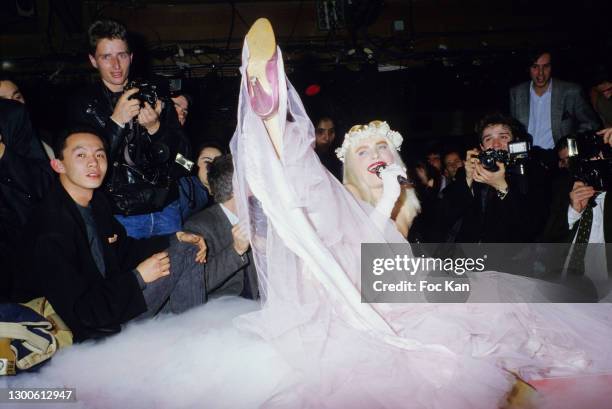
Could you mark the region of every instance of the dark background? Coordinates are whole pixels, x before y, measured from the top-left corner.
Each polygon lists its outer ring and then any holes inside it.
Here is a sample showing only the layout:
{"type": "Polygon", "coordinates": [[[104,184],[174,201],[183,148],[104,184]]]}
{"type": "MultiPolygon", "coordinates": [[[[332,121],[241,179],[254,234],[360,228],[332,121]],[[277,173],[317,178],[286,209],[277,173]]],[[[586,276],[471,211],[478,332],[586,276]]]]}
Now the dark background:
{"type": "Polygon", "coordinates": [[[134,77],[162,76],[166,79],[181,79],[182,87],[194,97],[195,103],[190,109],[188,132],[194,144],[207,140],[228,141],[234,131],[239,80],[240,50],[244,35],[256,17],[270,17],[284,54],[289,78],[300,93],[312,119],[322,115],[333,116],[340,137],[351,125],[377,119],[386,120],[407,139],[402,153],[410,157],[420,156],[431,146],[462,148],[473,141],[474,122],[485,113],[496,110],[507,111],[508,87],[528,79],[527,55],[535,49],[546,48],[553,50],[553,76],[579,83],[588,90],[599,66],[608,64],[612,53],[610,2],[589,0],[566,5],[555,1],[415,0],[411,1],[339,0],[338,18],[326,21],[322,12],[331,1],[143,1],[5,0],[0,14],[0,43],[3,75],[8,75],[19,82],[38,126],[55,131],[62,128],[64,107],[71,93],[96,79],[95,70],[88,65],[85,44],[85,33],[88,25],[97,18],[106,17],[118,19],[127,25],[132,35],[131,45],[135,56],[132,71],[134,77]],[[304,89],[311,84],[321,85],[321,93],[312,97],[305,96],[304,89]],[[400,20],[403,30],[394,28],[400,20]]]}

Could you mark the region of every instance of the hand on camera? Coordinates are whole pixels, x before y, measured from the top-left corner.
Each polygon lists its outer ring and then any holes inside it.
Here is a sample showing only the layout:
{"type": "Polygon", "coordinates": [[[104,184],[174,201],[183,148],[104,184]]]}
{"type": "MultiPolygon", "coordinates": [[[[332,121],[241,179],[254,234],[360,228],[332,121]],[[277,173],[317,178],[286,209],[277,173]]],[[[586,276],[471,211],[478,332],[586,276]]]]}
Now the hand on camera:
{"type": "Polygon", "coordinates": [[[129,99],[131,95],[135,94],[138,90],[137,88],[133,88],[123,93],[119,99],[110,118],[115,122],[121,126],[123,126],[140,113],[140,101],[137,99],[129,99]]]}
{"type": "Polygon", "coordinates": [[[466,174],[466,182],[469,188],[471,188],[474,181],[488,185],[499,191],[507,191],[508,187],[505,177],[505,165],[501,162],[496,162],[499,169],[496,171],[492,171],[488,170],[483,166],[478,158],[480,151],[477,149],[473,149],[466,152],[465,170],[466,174]]]}
{"type": "Polygon", "coordinates": [[[608,128],[606,128],[601,130],[597,132],[597,134],[602,136],[603,138],[604,143],[609,145],[612,146],[612,127],[608,128]]]}
{"type": "Polygon", "coordinates": [[[478,149],[471,149],[466,152],[466,158],[464,166],[466,175],[466,182],[469,188],[471,188],[474,178],[475,169],[477,164],[481,164],[478,158],[479,151],[478,149]]]}
{"type": "Polygon", "coordinates": [[[157,99],[155,107],[154,109],[148,102],[145,102],[144,107],[140,109],[137,120],[140,125],[146,128],[148,133],[151,135],[155,133],[159,129],[160,125],[159,115],[161,111],[161,101],[157,99]]]}
{"type": "Polygon", "coordinates": [[[145,283],[151,283],[162,277],[166,276],[170,274],[170,260],[167,252],[161,252],[153,255],[142,262],[136,267],[136,269],[145,283]]]}
{"type": "Polygon", "coordinates": [[[594,196],[595,192],[594,188],[580,181],[576,181],[573,185],[573,188],[569,195],[570,199],[570,205],[576,212],[581,213],[585,210],[587,206],[590,199],[594,196]]]}
{"type": "Polygon", "coordinates": [[[490,171],[484,168],[480,162],[477,162],[474,167],[473,180],[474,180],[480,183],[486,184],[492,187],[498,191],[507,191],[508,185],[505,179],[505,167],[504,163],[500,162],[496,162],[499,169],[496,171],[490,171]]]}

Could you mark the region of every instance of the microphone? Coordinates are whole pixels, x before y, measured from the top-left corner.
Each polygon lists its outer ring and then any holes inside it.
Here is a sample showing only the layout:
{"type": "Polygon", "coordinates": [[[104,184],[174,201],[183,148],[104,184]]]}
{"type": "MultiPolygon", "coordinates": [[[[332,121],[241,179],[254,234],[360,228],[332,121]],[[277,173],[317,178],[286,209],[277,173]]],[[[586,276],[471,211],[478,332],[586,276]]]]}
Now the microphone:
{"type": "MultiPolygon", "coordinates": [[[[370,172],[376,174],[381,179],[380,172],[388,166],[385,162],[381,162],[377,164],[370,169],[368,169],[370,172]]],[[[399,184],[404,187],[412,187],[413,183],[408,179],[401,175],[398,175],[397,178],[399,184]]]]}

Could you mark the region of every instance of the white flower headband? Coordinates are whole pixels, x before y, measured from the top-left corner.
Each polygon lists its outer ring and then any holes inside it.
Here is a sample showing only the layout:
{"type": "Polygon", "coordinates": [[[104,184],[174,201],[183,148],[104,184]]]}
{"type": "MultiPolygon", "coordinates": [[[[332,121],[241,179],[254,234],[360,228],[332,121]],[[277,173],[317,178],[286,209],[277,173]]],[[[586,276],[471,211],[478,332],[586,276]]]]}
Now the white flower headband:
{"type": "Polygon", "coordinates": [[[349,152],[351,146],[360,141],[367,138],[378,136],[386,138],[397,151],[400,151],[403,138],[400,133],[391,130],[387,122],[382,122],[374,121],[367,125],[363,125],[359,130],[349,131],[345,136],[344,141],[341,147],[336,149],[335,152],[340,161],[344,162],[347,152],[349,152]]]}

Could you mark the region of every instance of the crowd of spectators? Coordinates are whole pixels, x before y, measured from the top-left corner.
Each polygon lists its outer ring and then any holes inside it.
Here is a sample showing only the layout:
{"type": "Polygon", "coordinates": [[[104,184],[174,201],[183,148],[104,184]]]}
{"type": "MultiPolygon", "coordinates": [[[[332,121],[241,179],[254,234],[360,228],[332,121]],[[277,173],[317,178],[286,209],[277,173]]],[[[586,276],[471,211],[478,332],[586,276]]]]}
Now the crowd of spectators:
{"type": "MultiPolygon", "coordinates": [[[[3,264],[2,297],[19,302],[43,295],[48,299],[79,341],[117,333],[125,322],[169,311],[177,313],[221,294],[258,298],[257,278],[245,226],[238,218],[232,190],[233,160],[222,146],[208,141],[192,150],[184,129],[193,101],[188,94],[177,90],[166,98],[148,99],[142,83],[130,84],[130,68],[133,58],[124,25],[105,19],[89,27],[89,60],[101,79],[72,97],[67,112],[69,130],[56,137],[53,146],[44,145],[37,136],[18,85],[8,78],[0,78],[0,258],[3,264]]],[[[612,241],[612,212],[606,186],[592,186],[571,168],[576,136],[586,132],[599,138],[602,148],[590,159],[599,160],[612,140],[612,84],[604,73],[594,80],[589,99],[579,85],[552,78],[553,55],[544,49],[531,56],[528,66],[531,79],[509,90],[510,112],[487,114],[475,126],[476,138],[471,146],[433,149],[411,167],[408,173],[423,209],[413,222],[407,238],[414,243],[528,243],[543,242],[608,243],[612,241]],[[531,148],[518,162],[512,161],[517,141],[531,148]],[[500,159],[495,152],[509,153],[511,160],[500,159]]],[[[343,178],[341,165],[332,148],[337,145],[335,119],[324,115],[313,122],[315,150],[322,164],[341,182],[343,178]]],[[[608,273],[612,256],[607,253],[608,273]]]]}

